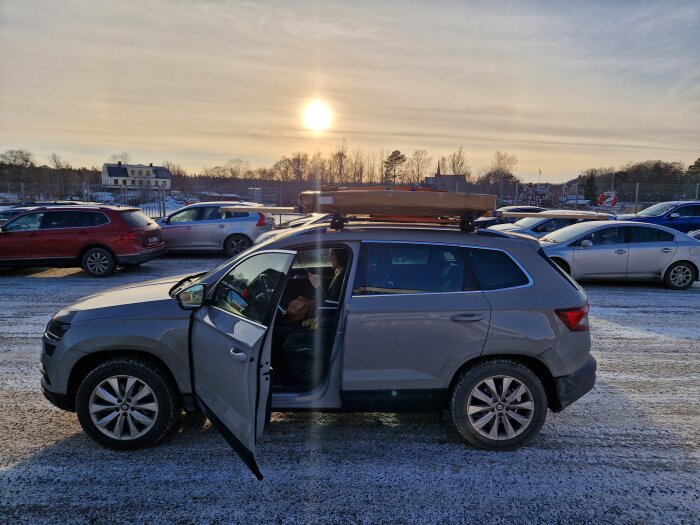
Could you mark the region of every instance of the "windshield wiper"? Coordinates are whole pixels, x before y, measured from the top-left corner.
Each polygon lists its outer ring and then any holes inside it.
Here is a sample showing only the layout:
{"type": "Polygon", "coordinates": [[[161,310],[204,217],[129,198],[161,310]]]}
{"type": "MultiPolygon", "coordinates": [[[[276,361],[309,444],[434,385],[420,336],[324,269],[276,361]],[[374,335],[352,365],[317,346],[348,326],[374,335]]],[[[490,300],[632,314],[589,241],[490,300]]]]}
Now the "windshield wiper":
{"type": "Polygon", "coordinates": [[[204,271],[195,274],[189,275],[185,277],[179,281],[169,290],[169,293],[172,297],[174,290],[175,290],[186,283],[208,272],[204,271]]]}

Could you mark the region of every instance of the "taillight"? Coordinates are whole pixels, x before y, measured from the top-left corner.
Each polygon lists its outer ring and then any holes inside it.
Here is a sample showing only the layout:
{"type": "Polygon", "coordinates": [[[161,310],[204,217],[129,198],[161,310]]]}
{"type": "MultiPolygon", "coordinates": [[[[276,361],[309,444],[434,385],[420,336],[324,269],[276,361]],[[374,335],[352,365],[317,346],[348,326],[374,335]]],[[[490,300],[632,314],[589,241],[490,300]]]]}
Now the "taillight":
{"type": "Polygon", "coordinates": [[[578,308],[560,309],[555,310],[556,314],[571,331],[589,331],[588,315],[589,307],[587,304],[578,308]]]}
{"type": "Polygon", "coordinates": [[[265,226],[266,224],[266,218],[264,214],[260,213],[258,213],[259,219],[256,225],[257,226],[265,226]]]}

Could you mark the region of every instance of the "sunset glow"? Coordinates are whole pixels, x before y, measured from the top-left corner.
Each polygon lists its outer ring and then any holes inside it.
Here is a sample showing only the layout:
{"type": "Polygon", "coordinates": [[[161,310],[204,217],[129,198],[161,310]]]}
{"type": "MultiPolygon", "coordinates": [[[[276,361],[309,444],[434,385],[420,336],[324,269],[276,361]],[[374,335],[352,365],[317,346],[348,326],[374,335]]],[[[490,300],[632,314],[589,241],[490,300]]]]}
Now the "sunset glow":
{"type": "Polygon", "coordinates": [[[312,131],[319,132],[326,130],[329,126],[331,121],[331,112],[327,105],[320,101],[314,101],[304,108],[304,122],[306,127],[312,131]]]}

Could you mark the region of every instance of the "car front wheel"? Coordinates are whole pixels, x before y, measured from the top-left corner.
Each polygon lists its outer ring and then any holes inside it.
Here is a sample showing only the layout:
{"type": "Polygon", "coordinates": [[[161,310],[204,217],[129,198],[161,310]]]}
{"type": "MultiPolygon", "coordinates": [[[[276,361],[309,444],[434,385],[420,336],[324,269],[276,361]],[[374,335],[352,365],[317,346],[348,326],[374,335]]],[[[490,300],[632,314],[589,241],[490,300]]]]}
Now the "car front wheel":
{"type": "Polygon", "coordinates": [[[173,426],[179,413],[179,400],[176,388],[172,381],[162,369],[149,363],[130,358],[121,358],[108,361],[98,366],[84,379],[77,392],[76,409],[80,423],[85,432],[97,442],[111,449],[126,450],[133,450],[153,445],[163,438],[173,426]]]}
{"type": "Polygon", "coordinates": [[[466,371],[456,385],[452,393],[450,409],[453,421],[458,431],[465,440],[477,447],[496,450],[513,449],[533,439],[543,426],[547,411],[547,402],[544,388],[535,374],[523,365],[509,360],[496,360],[482,363],[466,371]]]}

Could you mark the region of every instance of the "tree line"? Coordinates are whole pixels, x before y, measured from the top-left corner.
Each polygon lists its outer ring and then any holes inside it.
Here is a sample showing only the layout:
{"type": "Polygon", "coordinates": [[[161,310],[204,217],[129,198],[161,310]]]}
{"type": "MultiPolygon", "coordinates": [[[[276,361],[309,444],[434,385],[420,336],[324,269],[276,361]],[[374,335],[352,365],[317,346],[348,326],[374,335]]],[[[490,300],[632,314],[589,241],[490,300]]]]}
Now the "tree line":
{"type": "MultiPolygon", "coordinates": [[[[328,154],[299,152],[281,158],[270,166],[253,168],[248,162],[240,158],[233,158],[221,165],[206,167],[197,172],[189,172],[180,165],[166,160],[161,164],[171,171],[173,189],[187,191],[226,191],[228,183],[238,180],[269,182],[298,182],[328,184],[382,184],[419,184],[432,175],[455,175],[463,177],[465,182],[495,193],[503,194],[522,182],[516,174],[518,163],[517,155],[497,150],[488,165],[474,170],[463,147],[446,156],[434,159],[423,148],[407,155],[398,150],[383,150],[376,154],[366,154],[360,149],[349,150],[344,142],[328,154]]],[[[44,188],[56,195],[61,195],[83,184],[99,184],[101,168],[75,168],[58,154],[52,152],[42,164],[28,149],[7,150],[0,154],[0,193],[21,183],[44,188]]],[[[692,184],[700,182],[700,158],[687,168],[683,163],[651,160],[627,164],[619,167],[593,168],[582,170],[577,178],[571,181],[581,186],[587,198],[593,200],[598,194],[616,184],[692,184]]],[[[133,163],[133,158],[127,151],[110,155],[109,162],[133,163]]]]}

